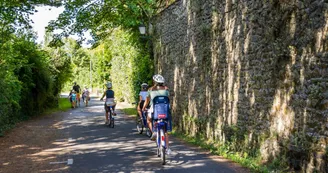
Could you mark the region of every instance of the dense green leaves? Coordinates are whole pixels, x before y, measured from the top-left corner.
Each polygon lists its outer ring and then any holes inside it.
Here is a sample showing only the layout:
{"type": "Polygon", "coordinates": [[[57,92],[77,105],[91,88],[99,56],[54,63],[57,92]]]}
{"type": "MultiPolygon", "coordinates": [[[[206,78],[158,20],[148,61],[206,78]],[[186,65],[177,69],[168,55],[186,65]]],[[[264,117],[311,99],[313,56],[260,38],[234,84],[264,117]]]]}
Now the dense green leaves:
{"type": "Polygon", "coordinates": [[[134,29],[136,31],[139,24],[144,23],[148,24],[148,23],[151,18],[157,11],[163,7],[164,0],[109,0],[111,1],[95,0],[90,1],[82,0],[73,0],[65,3],[65,10],[59,17],[57,21],[52,21],[48,27],[49,31],[53,31],[57,29],[61,29],[62,33],[56,36],[57,40],[53,41],[58,43],[58,39],[68,36],[74,34],[78,34],[79,36],[83,36],[83,32],[90,31],[93,37],[94,41],[98,41],[107,37],[114,28],[121,27],[124,29],[134,29]]]}
{"type": "Polygon", "coordinates": [[[54,58],[50,57],[49,53],[39,48],[34,41],[33,35],[23,33],[15,35],[11,35],[9,40],[4,44],[2,44],[2,50],[0,54],[1,59],[0,62],[0,87],[2,93],[0,97],[0,134],[5,130],[9,128],[18,121],[33,116],[38,115],[48,107],[53,107],[57,105],[58,95],[64,82],[68,79],[63,73],[70,73],[66,70],[69,65],[60,57],[53,56],[54,58]]]}
{"type": "Polygon", "coordinates": [[[35,34],[30,30],[32,22],[28,16],[36,12],[35,5],[42,5],[61,6],[61,0],[37,0],[33,1],[25,0],[5,0],[0,2],[0,86],[2,94],[0,96],[0,134],[20,120],[39,114],[46,108],[56,106],[59,94],[65,86],[69,90],[73,81],[77,81],[83,88],[84,85],[94,88],[101,88],[106,81],[113,81],[117,99],[127,101],[134,101],[137,97],[141,83],[149,81],[153,71],[152,62],[145,43],[140,43],[137,26],[142,23],[147,24],[151,18],[161,7],[164,1],[150,0],[113,0],[109,1],[97,0],[78,0],[64,1],[65,10],[59,17],[57,21],[52,21],[49,26],[49,32],[60,28],[62,33],[58,35],[47,34],[43,49],[35,43],[35,34]],[[62,39],[72,34],[83,36],[84,31],[91,31],[94,41],[94,49],[90,50],[79,47],[82,40],[62,39]],[[50,48],[51,45],[56,45],[56,48],[50,48]]]}
{"type": "Polygon", "coordinates": [[[85,85],[92,88],[104,89],[104,84],[108,81],[112,82],[116,97],[117,100],[131,102],[135,100],[140,90],[141,83],[146,82],[151,78],[153,69],[152,61],[149,57],[149,55],[143,44],[139,42],[139,35],[135,35],[127,30],[117,28],[112,31],[108,37],[100,42],[99,46],[91,50],[80,48],[74,50],[74,45],[65,41],[66,48],[71,47],[65,51],[73,55],[71,61],[72,62],[73,76],[65,88],[66,90],[70,89],[74,80],[81,86],[85,85]]]}

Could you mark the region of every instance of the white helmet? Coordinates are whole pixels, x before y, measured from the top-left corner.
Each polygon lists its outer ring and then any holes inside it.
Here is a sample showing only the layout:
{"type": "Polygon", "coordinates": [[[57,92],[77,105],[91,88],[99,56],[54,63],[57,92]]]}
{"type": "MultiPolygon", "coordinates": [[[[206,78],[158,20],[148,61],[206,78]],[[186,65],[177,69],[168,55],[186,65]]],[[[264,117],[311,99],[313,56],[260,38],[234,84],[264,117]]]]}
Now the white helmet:
{"type": "Polygon", "coordinates": [[[146,83],[142,83],[141,86],[144,87],[148,87],[148,84],[146,83]]]}
{"type": "Polygon", "coordinates": [[[165,81],[164,77],[162,75],[158,74],[157,74],[153,76],[153,80],[157,83],[164,83],[165,81]]]}
{"type": "Polygon", "coordinates": [[[112,87],[112,83],[110,82],[109,82],[106,84],[107,88],[111,88],[112,87]]]}

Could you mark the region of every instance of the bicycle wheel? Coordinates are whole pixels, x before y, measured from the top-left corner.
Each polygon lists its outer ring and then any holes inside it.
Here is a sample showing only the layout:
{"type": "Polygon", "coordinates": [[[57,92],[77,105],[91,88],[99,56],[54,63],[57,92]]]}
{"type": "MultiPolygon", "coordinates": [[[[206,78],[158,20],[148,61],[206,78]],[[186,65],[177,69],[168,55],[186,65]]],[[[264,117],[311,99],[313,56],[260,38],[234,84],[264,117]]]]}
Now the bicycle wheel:
{"type": "Polygon", "coordinates": [[[143,124],[143,123],[138,114],[137,113],[136,120],[136,124],[138,133],[141,134],[143,133],[143,127],[144,129],[143,124]]]}
{"type": "Polygon", "coordinates": [[[161,145],[159,139],[159,132],[156,132],[157,134],[155,141],[157,149],[157,157],[161,157],[161,148],[160,150],[161,145]]]}
{"type": "Polygon", "coordinates": [[[108,111],[109,115],[108,119],[109,121],[108,127],[109,126],[111,129],[112,125],[112,113],[110,109],[111,108],[107,108],[109,109],[109,113],[108,111]]]}
{"type": "Polygon", "coordinates": [[[165,165],[166,159],[166,154],[165,156],[166,152],[165,143],[166,142],[164,131],[162,128],[160,131],[160,137],[161,143],[160,141],[160,146],[161,154],[160,152],[162,163],[162,165],[165,165]],[[164,135],[164,141],[162,141],[163,139],[162,135],[163,137],[164,135]]]}
{"type": "Polygon", "coordinates": [[[162,165],[165,165],[166,159],[166,154],[165,156],[166,152],[166,148],[162,146],[161,149],[161,155],[162,165]]]}
{"type": "Polygon", "coordinates": [[[114,121],[115,123],[113,116],[111,119],[111,128],[114,128],[114,121]]]}
{"type": "Polygon", "coordinates": [[[158,146],[157,151],[157,156],[160,157],[161,155],[160,148],[158,146]]]}
{"type": "Polygon", "coordinates": [[[110,127],[113,128],[114,128],[114,124],[113,111],[111,107],[110,110],[110,122],[111,120],[110,127]]]}

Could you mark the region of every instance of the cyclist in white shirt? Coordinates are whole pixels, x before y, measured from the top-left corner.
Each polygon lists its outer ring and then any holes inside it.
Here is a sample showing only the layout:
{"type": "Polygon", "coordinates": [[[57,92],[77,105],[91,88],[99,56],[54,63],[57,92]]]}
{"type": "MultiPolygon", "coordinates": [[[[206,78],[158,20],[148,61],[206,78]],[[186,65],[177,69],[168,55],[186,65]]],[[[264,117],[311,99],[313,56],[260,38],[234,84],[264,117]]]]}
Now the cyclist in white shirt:
{"type": "Polygon", "coordinates": [[[144,105],[144,103],[147,97],[148,93],[148,84],[146,83],[144,83],[141,85],[142,89],[139,94],[139,98],[138,107],[137,106],[138,113],[141,119],[142,117],[142,109],[144,105]]]}

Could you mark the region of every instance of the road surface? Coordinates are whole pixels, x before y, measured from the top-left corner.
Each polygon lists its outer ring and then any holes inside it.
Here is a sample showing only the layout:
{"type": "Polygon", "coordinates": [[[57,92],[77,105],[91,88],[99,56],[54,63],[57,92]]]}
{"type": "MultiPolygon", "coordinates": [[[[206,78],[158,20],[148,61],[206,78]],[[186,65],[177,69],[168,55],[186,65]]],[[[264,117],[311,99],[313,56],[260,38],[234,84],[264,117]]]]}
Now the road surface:
{"type": "Polygon", "coordinates": [[[88,107],[81,106],[81,107],[68,111],[64,117],[61,127],[61,131],[65,134],[63,139],[58,139],[58,141],[68,141],[64,144],[60,145],[58,150],[65,150],[66,154],[57,162],[53,162],[49,164],[62,164],[69,168],[62,171],[72,172],[76,173],[87,172],[95,172],[99,173],[112,172],[162,172],[185,173],[213,173],[248,172],[236,164],[235,164],[219,157],[209,155],[198,149],[171,137],[170,146],[172,153],[167,159],[166,165],[161,165],[161,160],[156,154],[156,150],[154,141],[150,141],[145,134],[137,134],[134,118],[123,114],[121,110],[125,105],[121,103],[117,105],[117,115],[115,118],[115,128],[110,128],[104,124],[105,121],[103,103],[94,98],[88,107]]]}

